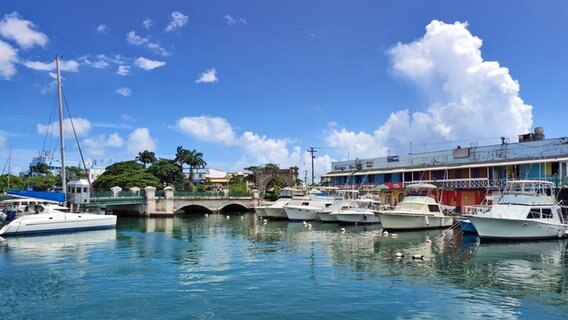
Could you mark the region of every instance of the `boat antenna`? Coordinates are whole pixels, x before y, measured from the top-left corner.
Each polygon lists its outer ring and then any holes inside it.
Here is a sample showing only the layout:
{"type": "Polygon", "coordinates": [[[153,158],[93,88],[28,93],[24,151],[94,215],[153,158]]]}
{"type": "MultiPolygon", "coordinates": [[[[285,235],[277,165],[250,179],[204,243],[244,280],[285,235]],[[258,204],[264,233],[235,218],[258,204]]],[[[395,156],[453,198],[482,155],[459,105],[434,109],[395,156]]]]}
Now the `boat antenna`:
{"type": "Polygon", "coordinates": [[[60,71],[60,58],[57,54],[55,58],[56,62],[56,75],[57,87],[58,99],[59,121],[60,144],[61,162],[61,171],[62,191],[64,195],[64,203],[66,200],[66,172],[65,165],[64,150],[63,119],[62,93],[62,87],[60,71]]]}

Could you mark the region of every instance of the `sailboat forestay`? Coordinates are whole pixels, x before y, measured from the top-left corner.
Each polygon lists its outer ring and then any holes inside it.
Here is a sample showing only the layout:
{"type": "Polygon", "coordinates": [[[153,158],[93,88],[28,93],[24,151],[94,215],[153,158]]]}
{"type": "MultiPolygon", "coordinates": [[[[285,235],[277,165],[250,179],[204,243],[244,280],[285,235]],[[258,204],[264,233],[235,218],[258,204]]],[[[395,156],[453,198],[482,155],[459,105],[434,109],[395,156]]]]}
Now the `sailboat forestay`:
{"type": "MultiPolygon", "coordinates": [[[[28,214],[18,217],[2,227],[0,230],[0,236],[12,236],[69,232],[103,229],[111,229],[116,227],[117,216],[111,215],[107,215],[87,213],[79,213],[65,212],[60,210],[55,206],[48,203],[38,203],[28,208],[28,214]]],[[[56,56],[57,85],[59,117],[59,126],[61,153],[61,171],[62,189],[66,197],[66,180],[64,150],[63,109],[62,104],[62,89],[60,71],[60,63],[59,56],[56,56]]]]}

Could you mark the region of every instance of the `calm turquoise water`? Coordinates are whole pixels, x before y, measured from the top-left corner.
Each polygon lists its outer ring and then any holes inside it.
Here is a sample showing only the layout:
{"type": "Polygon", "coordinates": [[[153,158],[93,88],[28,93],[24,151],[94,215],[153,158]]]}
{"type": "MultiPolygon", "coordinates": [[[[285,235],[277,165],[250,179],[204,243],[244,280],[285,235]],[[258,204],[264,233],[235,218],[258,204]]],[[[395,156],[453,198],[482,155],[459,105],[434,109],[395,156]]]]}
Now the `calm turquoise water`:
{"type": "Polygon", "coordinates": [[[193,215],[168,219],[119,218],[117,230],[112,230],[37,237],[11,238],[0,241],[0,319],[315,319],[390,319],[397,318],[430,319],[562,319],[568,316],[568,273],[566,240],[513,244],[476,244],[476,238],[462,238],[460,233],[451,231],[409,232],[383,236],[379,226],[349,227],[342,234],[338,225],[314,223],[311,231],[300,223],[270,222],[265,225],[252,214],[232,214],[228,220],[225,215],[193,215]],[[423,260],[412,260],[414,254],[423,254],[423,260]],[[406,255],[401,259],[394,256],[398,251],[406,255]]]}

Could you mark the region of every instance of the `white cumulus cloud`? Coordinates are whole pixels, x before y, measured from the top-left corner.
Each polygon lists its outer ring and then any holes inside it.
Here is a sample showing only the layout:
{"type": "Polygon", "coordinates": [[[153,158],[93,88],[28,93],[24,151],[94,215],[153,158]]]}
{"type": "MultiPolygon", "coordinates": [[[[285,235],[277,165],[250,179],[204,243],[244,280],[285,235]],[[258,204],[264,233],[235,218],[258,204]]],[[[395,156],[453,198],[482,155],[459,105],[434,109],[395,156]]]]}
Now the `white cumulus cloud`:
{"type": "Polygon", "coordinates": [[[230,145],[234,143],[235,139],[235,134],[231,126],[224,118],[205,116],[200,116],[196,117],[182,117],[175,126],[183,132],[200,140],[225,144],[226,145],[230,145]]]}
{"type": "Polygon", "coordinates": [[[148,30],[152,27],[153,23],[153,20],[151,19],[145,19],[142,23],[145,29],[148,30]]]}
{"type": "Polygon", "coordinates": [[[194,82],[199,83],[218,83],[218,79],[216,73],[216,69],[214,68],[207,70],[201,74],[197,80],[194,82]]]}
{"type": "Polygon", "coordinates": [[[511,76],[508,69],[501,66],[495,61],[484,61],[481,52],[482,40],[470,33],[467,23],[456,22],[450,25],[434,19],[426,28],[426,32],[423,37],[413,42],[405,44],[399,43],[388,51],[394,73],[414,85],[425,98],[426,104],[423,109],[412,113],[407,109],[393,112],[385,123],[381,125],[372,133],[358,132],[344,128],[331,127],[327,141],[329,145],[350,148],[355,156],[366,157],[385,155],[390,151],[398,152],[411,150],[423,150],[415,147],[434,142],[437,143],[499,137],[514,137],[529,130],[532,125],[532,106],[525,104],[519,95],[519,84],[511,76]]]}
{"type": "Polygon", "coordinates": [[[17,50],[7,43],[0,40],[0,78],[5,79],[10,79],[17,71],[15,67],[15,63],[19,62],[17,50]]]}
{"type": "MultiPolygon", "coordinates": [[[[23,63],[26,67],[39,71],[46,71],[51,72],[56,70],[56,65],[55,61],[48,63],[36,61],[27,61],[23,63]]],[[[61,71],[72,72],[78,72],[80,64],[76,61],[72,60],[60,60],[60,67],[61,71]]]]}
{"type": "Polygon", "coordinates": [[[96,29],[99,34],[105,34],[109,32],[109,28],[108,26],[104,24],[100,24],[96,29]]]}
{"type": "Polygon", "coordinates": [[[142,46],[159,55],[163,56],[167,56],[172,55],[167,50],[163,48],[157,43],[152,42],[147,38],[142,37],[138,35],[137,35],[135,31],[130,31],[127,35],[126,41],[130,44],[136,46],[142,46]]]}
{"type": "Polygon", "coordinates": [[[156,144],[155,140],[151,137],[150,132],[147,128],[138,128],[129,135],[127,143],[127,150],[131,155],[136,155],[140,152],[145,150],[152,151],[156,151],[156,144]]]}
{"type": "Polygon", "coordinates": [[[274,163],[279,164],[282,168],[292,166],[301,166],[302,159],[300,146],[290,146],[289,139],[276,139],[261,135],[248,131],[238,136],[235,132],[230,123],[225,119],[220,117],[204,116],[198,116],[196,117],[185,117],[181,119],[176,123],[175,127],[190,137],[203,141],[235,147],[241,149],[248,158],[244,161],[249,163],[254,162],[261,164],[274,163]]]}
{"type": "Polygon", "coordinates": [[[130,89],[126,87],[122,87],[118,89],[114,92],[125,97],[127,97],[131,95],[132,93],[131,89],[130,89]]]}
{"type": "Polygon", "coordinates": [[[242,18],[233,18],[233,17],[229,15],[225,15],[224,18],[226,22],[229,26],[232,26],[240,23],[241,24],[247,24],[246,20],[242,18]]]}
{"type": "Polygon", "coordinates": [[[97,157],[106,156],[108,148],[120,148],[124,146],[124,141],[122,137],[117,133],[113,133],[109,136],[102,134],[95,137],[90,137],[82,140],[81,145],[86,149],[87,153],[90,157],[97,157]]]}
{"type": "Polygon", "coordinates": [[[172,12],[171,15],[171,20],[164,30],[167,32],[171,32],[181,28],[185,26],[188,22],[188,17],[184,15],[180,12],[172,12]]]}
{"type": "Polygon", "coordinates": [[[140,57],[135,60],[135,65],[140,68],[146,70],[152,70],[159,67],[166,65],[166,62],[162,61],[157,61],[148,59],[146,58],[140,57]]]}
{"type": "Polygon", "coordinates": [[[48,36],[37,30],[37,26],[30,21],[23,19],[16,11],[10,14],[6,14],[2,20],[0,20],[0,35],[6,39],[15,41],[22,49],[29,49],[37,45],[42,47],[46,45],[48,41],[48,36]]]}
{"type": "Polygon", "coordinates": [[[117,70],[116,74],[122,76],[126,76],[130,74],[130,66],[124,65],[119,65],[117,70]]]}
{"type": "MultiPolygon", "coordinates": [[[[90,130],[92,126],[91,122],[89,120],[82,118],[72,118],[74,119],[65,118],[63,121],[63,131],[65,137],[74,137],[74,130],[78,137],[86,136],[90,130]]],[[[42,124],[37,124],[37,132],[43,135],[48,134],[55,137],[59,137],[59,122],[54,122],[46,125],[42,124]]]]}

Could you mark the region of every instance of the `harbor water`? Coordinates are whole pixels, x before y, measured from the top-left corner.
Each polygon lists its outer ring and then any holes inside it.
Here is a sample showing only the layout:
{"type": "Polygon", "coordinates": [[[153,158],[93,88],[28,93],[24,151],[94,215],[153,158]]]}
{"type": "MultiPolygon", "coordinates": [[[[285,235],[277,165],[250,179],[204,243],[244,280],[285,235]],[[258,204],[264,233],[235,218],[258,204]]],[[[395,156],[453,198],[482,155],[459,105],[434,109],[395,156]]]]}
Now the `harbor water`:
{"type": "Polygon", "coordinates": [[[251,213],[233,214],[189,214],[172,218],[119,218],[117,229],[57,235],[0,239],[0,319],[341,319],[565,319],[568,315],[568,277],[566,240],[513,243],[479,243],[475,236],[464,236],[457,230],[418,231],[384,234],[379,225],[355,226],[315,223],[309,228],[300,223],[273,221],[265,223],[251,213]]]}

